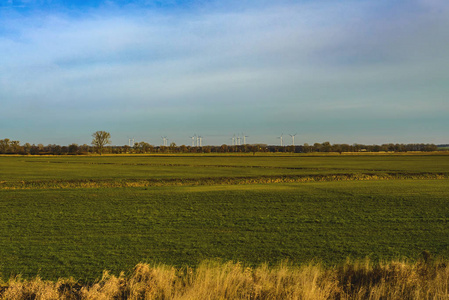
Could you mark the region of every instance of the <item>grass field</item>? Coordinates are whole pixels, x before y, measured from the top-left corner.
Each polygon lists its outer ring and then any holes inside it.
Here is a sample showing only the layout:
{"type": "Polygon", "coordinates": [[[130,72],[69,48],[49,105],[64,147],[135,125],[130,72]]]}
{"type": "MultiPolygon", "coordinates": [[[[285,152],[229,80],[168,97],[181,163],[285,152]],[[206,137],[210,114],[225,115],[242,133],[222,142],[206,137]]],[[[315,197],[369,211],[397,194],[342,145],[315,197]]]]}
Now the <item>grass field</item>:
{"type": "Polygon", "coordinates": [[[128,271],[140,262],[155,262],[178,266],[194,266],[205,259],[215,258],[236,261],[252,266],[265,262],[275,265],[286,258],[295,265],[316,259],[327,265],[342,263],[347,257],[360,258],[369,257],[374,261],[401,258],[416,259],[423,249],[449,259],[449,156],[442,155],[390,156],[275,156],[263,157],[215,156],[53,157],[0,157],[0,272],[3,278],[20,273],[25,277],[39,275],[47,279],[72,276],[83,281],[91,281],[100,277],[105,268],[116,274],[123,270],[128,271]],[[328,175],[324,181],[255,183],[262,178],[317,178],[328,175]],[[159,187],[152,184],[118,187],[112,183],[159,182],[159,187]],[[88,181],[93,185],[67,184],[88,181]],[[97,182],[105,183],[99,189],[97,182]]]}

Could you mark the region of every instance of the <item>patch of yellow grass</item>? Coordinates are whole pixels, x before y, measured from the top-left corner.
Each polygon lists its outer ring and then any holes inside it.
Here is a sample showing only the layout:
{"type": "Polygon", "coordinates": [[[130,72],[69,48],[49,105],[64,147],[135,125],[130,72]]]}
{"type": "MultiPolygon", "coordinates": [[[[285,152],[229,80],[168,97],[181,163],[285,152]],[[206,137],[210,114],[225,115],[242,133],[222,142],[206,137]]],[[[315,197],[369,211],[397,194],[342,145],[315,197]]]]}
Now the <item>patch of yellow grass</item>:
{"type": "Polygon", "coordinates": [[[195,270],[188,267],[179,269],[164,265],[151,266],[147,264],[138,264],[130,276],[125,276],[123,272],[118,276],[112,275],[105,271],[102,278],[93,284],[82,286],[73,279],[61,279],[56,282],[47,281],[37,278],[31,280],[11,279],[5,283],[0,283],[0,299],[175,299],[374,299],[449,299],[449,265],[445,262],[431,262],[424,260],[414,263],[403,261],[393,261],[388,263],[374,264],[368,260],[352,262],[348,261],[340,266],[326,268],[319,264],[313,263],[301,266],[295,266],[285,263],[272,267],[265,264],[255,268],[246,267],[240,263],[209,261],[202,262],[195,270]]]}

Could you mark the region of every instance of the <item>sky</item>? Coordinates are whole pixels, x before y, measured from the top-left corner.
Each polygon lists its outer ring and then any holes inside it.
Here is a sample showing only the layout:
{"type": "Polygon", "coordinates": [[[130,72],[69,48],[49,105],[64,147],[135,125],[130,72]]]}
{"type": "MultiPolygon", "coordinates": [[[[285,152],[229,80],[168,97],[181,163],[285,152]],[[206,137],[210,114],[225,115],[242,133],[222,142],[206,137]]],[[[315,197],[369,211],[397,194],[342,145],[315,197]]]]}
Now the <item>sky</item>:
{"type": "Polygon", "coordinates": [[[295,144],[320,142],[376,144],[389,143],[449,143],[449,1],[445,0],[296,0],[233,0],[227,1],[183,0],[98,0],[84,1],[62,0],[0,0],[0,139],[7,138],[37,144],[90,144],[92,133],[99,130],[110,131],[113,145],[126,145],[130,138],[156,145],[162,144],[161,136],[167,136],[169,143],[189,145],[194,134],[203,136],[203,144],[215,145],[230,144],[233,135],[247,136],[247,143],[280,144],[279,135],[284,134],[284,144],[291,144],[290,134],[296,134],[295,144]]]}

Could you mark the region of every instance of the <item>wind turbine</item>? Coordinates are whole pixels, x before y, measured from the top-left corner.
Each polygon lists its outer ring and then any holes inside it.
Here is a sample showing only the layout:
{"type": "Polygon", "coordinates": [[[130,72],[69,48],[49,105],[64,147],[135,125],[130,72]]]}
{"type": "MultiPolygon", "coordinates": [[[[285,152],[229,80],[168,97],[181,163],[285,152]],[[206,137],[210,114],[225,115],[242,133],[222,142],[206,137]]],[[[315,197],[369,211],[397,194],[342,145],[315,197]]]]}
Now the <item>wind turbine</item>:
{"type": "Polygon", "coordinates": [[[195,145],[195,143],[196,133],[195,135],[190,137],[192,140],[192,147],[196,146],[195,145]]]}
{"type": "Polygon", "coordinates": [[[283,132],[280,137],[277,137],[280,139],[281,147],[283,146],[283,132]]]}
{"type": "Polygon", "coordinates": [[[295,136],[298,134],[296,133],[293,135],[289,134],[292,138],[292,146],[295,146],[295,140],[294,142],[295,136]]]}
{"type": "Polygon", "coordinates": [[[246,145],[246,138],[249,136],[245,136],[242,132],[243,140],[243,145],[246,145]]]}
{"type": "Polygon", "coordinates": [[[238,140],[238,143],[236,144],[241,145],[241,138],[239,133],[237,140],[238,140]]]}
{"type": "Polygon", "coordinates": [[[167,140],[168,140],[166,136],[165,137],[163,136],[160,137],[163,139],[163,146],[167,146],[167,140]]]}
{"type": "Polygon", "coordinates": [[[236,144],[236,142],[235,133],[232,138],[232,145],[235,146],[236,144]]]}
{"type": "Polygon", "coordinates": [[[203,137],[201,136],[199,136],[199,146],[202,147],[202,141],[203,137]]]}

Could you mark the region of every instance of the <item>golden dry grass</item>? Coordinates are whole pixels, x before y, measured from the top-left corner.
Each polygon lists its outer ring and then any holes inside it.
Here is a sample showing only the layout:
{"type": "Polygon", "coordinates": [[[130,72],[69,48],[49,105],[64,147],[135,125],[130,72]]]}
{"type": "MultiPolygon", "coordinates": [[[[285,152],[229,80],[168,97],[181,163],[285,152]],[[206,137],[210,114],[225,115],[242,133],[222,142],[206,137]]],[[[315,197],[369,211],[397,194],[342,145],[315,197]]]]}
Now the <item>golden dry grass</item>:
{"type": "Polygon", "coordinates": [[[301,266],[295,266],[285,263],[272,267],[264,265],[254,268],[245,267],[241,263],[206,261],[194,269],[188,267],[180,269],[164,265],[151,266],[147,264],[138,264],[128,277],[123,272],[118,276],[112,275],[105,271],[102,278],[93,284],[83,286],[73,279],[61,279],[55,282],[40,279],[26,280],[14,278],[0,284],[0,299],[205,299],[378,299],[449,299],[449,265],[444,261],[432,262],[425,256],[420,262],[412,263],[403,261],[375,264],[368,260],[352,262],[348,261],[344,264],[336,267],[326,268],[319,264],[313,263],[301,266]]]}

